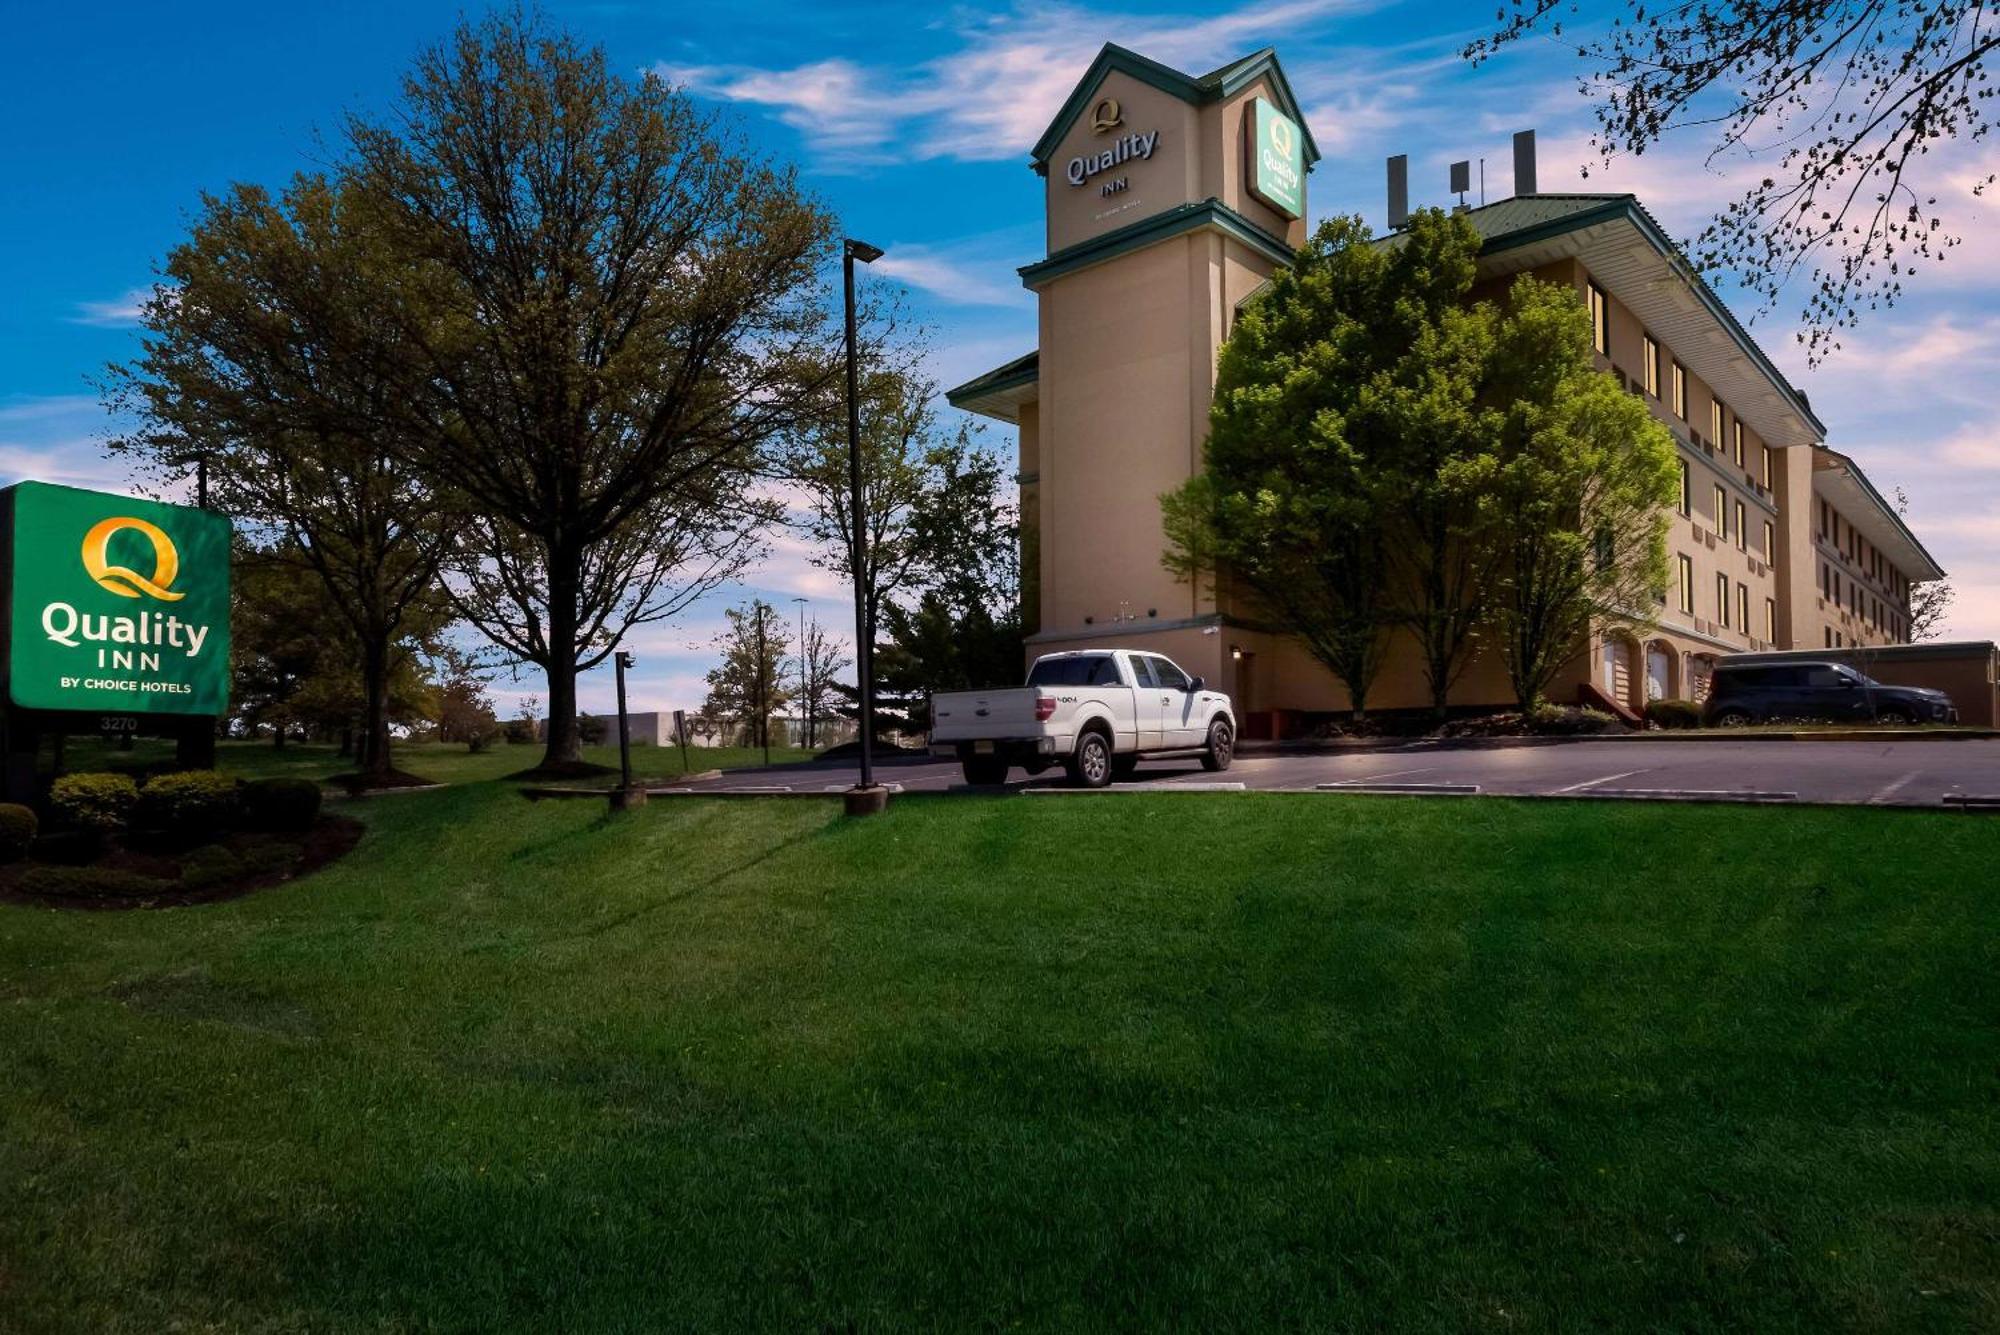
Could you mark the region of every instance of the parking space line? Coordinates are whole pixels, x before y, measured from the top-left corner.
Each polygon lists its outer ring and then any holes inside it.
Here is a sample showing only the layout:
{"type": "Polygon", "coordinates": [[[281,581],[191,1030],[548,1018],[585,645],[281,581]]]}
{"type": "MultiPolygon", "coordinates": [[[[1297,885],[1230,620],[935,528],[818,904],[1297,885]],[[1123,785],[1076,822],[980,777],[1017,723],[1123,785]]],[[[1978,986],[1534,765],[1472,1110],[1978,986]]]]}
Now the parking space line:
{"type": "Polygon", "coordinates": [[[1881,788],[1868,799],[1868,804],[1883,804],[1892,796],[1918,777],[1922,771],[1911,771],[1881,788]]]}
{"type": "Polygon", "coordinates": [[[1642,768],[1608,775],[1580,783],[1552,790],[1552,794],[1563,794],[1583,791],[1601,784],[1647,772],[1649,769],[1642,768]]]}
{"type": "Polygon", "coordinates": [[[1356,777],[1352,779],[1332,781],[1315,786],[1321,788],[1349,784],[1375,783],[1388,779],[1434,771],[1438,766],[1431,766],[1356,777]]]}

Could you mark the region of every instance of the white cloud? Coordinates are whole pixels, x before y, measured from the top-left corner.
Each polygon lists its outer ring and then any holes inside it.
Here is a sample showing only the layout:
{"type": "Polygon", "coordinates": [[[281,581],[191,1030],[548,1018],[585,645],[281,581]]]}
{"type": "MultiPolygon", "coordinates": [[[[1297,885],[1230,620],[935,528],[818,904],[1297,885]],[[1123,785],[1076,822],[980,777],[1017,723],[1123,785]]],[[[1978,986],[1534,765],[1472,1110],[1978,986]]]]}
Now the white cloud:
{"type": "Polygon", "coordinates": [[[978,305],[1026,308],[1033,306],[1031,294],[1015,279],[1012,267],[1002,257],[917,245],[902,245],[890,247],[872,266],[878,273],[956,305],[978,305]]]}
{"type": "Polygon", "coordinates": [[[72,323],[103,327],[135,327],[140,321],[146,303],[152,299],[153,288],[131,288],[113,300],[77,303],[76,314],[71,317],[72,323]]]}
{"type": "Polygon", "coordinates": [[[1303,31],[1333,15],[1373,7],[1362,0],[1257,0],[1213,17],[1190,21],[1184,16],[1109,16],[1071,4],[1028,3],[1009,12],[960,21],[958,50],[906,72],[835,57],[782,70],[736,65],[655,65],[656,74],[706,97],[769,108],[779,120],[799,131],[824,165],[838,168],[933,159],[984,161],[1018,158],[1038,138],[1110,31],[1119,32],[1121,43],[1167,64],[1207,67],[1222,53],[1303,31]]]}

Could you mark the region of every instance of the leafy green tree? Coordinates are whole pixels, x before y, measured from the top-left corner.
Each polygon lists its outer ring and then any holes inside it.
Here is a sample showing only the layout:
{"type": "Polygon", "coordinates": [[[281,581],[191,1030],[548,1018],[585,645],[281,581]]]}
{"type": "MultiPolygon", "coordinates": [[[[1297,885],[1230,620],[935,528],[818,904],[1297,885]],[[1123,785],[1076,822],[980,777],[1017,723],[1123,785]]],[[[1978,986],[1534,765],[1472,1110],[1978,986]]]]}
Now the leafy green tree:
{"type": "Polygon", "coordinates": [[[1672,441],[1639,404],[1591,366],[1584,313],[1573,292],[1521,279],[1502,299],[1473,299],[1479,237],[1466,220],[1424,210],[1389,244],[1376,244],[1358,219],[1331,219],[1238,321],[1220,358],[1205,472],[1163,499],[1170,570],[1243,587],[1346,686],[1356,717],[1365,716],[1367,696],[1395,632],[1414,639],[1436,714],[1445,713],[1453,685],[1484,640],[1495,639],[1525,699],[1536,698],[1598,623],[1646,616],[1664,569],[1664,478],[1673,479],[1672,441]],[[1593,559],[1573,564],[1580,530],[1593,559]]]}
{"type": "Polygon", "coordinates": [[[1641,401],[1594,367],[1588,317],[1572,289],[1523,278],[1512,287],[1496,346],[1497,374],[1512,392],[1503,409],[1500,474],[1486,501],[1496,542],[1495,591],[1490,615],[1512,686],[1523,710],[1542,701],[1549,681],[1588,652],[1593,633],[1620,627],[1642,629],[1653,624],[1666,590],[1668,516],[1679,485],[1673,438],[1641,401]]]}
{"type": "Polygon", "coordinates": [[[1019,682],[1023,666],[1023,640],[1018,607],[956,602],[941,590],[929,590],[910,609],[892,602],[883,609],[886,639],[877,652],[878,726],[915,734],[929,729],[928,697],[935,693],[1019,682]]]}
{"type": "Polygon", "coordinates": [[[772,717],[792,699],[792,689],[786,685],[785,656],[791,645],[781,619],[763,599],[754,599],[749,607],[726,609],[729,628],[715,643],[722,651],[721,662],[707,673],[708,695],[701,712],[704,716],[725,721],[743,731],[745,745],[763,748],[767,754],[772,743],[772,717]]]}
{"type": "Polygon", "coordinates": [[[1396,613],[1390,595],[1388,489],[1400,443],[1388,430],[1390,418],[1366,397],[1406,362],[1411,324],[1421,320],[1421,310],[1399,319],[1396,279],[1416,267],[1412,257],[1373,246],[1359,218],[1335,218],[1321,225],[1290,267],[1278,270],[1265,293],[1241,313],[1220,353],[1204,471],[1162,500],[1168,546],[1164,563],[1184,579],[1240,584],[1345,685],[1356,718],[1365,717],[1367,697],[1385,656],[1396,613]]]}
{"type": "Polygon", "coordinates": [[[206,469],[209,502],[262,531],[324,585],[327,597],[312,600],[317,632],[355,645],[361,693],[361,774],[378,782],[390,777],[391,682],[411,668],[403,659],[426,600],[436,600],[440,565],[453,535],[450,490],[427,481],[398,456],[403,431],[433,429],[396,422],[390,412],[400,365],[406,368],[426,336],[423,286],[407,284],[404,328],[385,318],[380,291],[402,284],[403,265],[371,218],[367,200],[320,175],[301,175],[278,197],[251,185],[206,198],[188,239],[171,251],[164,270],[172,286],[159,289],[143,310],[144,352],[128,367],[113,367],[107,394],[142,424],[111,447],[163,479],[183,476],[199,462],[206,469]]]}
{"type": "Polygon", "coordinates": [[[838,370],[823,274],[835,231],[831,215],[801,191],[794,174],[746,155],[683,95],[650,74],[632,80],[611,72],[605,54],[516,11],[467,25],[417,60],[393,118],[350,123],[348,180],[374,201],[410,279],[371,294],[420,353],[393,401],[411,422],[401,441],[413,464],[466,495],[475,518],[452,582],[466,618],[502,647],[548,675],[546,771],[579,767],[575,677],[608,656],[631,626],[670,615],[741,569],[769,512],[751,493],[763,449],[810,411],[838,370]]]}

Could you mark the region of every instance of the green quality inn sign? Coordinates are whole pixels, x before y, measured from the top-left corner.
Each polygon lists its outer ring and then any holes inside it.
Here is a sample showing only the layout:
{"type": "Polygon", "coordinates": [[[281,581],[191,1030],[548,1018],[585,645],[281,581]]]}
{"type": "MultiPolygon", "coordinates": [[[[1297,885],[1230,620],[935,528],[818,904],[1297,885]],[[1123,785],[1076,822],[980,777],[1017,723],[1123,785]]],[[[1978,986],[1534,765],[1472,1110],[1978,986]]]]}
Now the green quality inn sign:
{"type": "Polygon", "coordinates": [[[24,482],[0,492],[0,525],[4,525],[6,670],[9,703],[23,710],[218,716],[225,709],[229,679],[230,522],[208,511],[41,483],[24,482]]]}
{"type": "Polygon", "coordinates": [[[1246,121],[1250,192],[1287,218],[1299,218],[1303,215],[1304,161],[1304,135],[1299,125],[1264,98],[1254,98],[1246,121]]]}

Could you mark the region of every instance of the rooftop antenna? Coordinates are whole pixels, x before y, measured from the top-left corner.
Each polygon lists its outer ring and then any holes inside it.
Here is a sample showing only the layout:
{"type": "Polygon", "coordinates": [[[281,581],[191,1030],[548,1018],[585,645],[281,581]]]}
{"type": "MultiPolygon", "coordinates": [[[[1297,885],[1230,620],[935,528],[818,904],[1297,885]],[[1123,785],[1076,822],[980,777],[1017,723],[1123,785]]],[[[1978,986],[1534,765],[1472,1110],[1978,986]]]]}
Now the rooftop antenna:
{"type": "Polygon", "coordinates": [[[1537,193],[1536,150],[1535,130],[1529,129],[1515,133],[1513,137],[1514,181],[1514,192],[1516,196],[1532,195],[1537,193]]]}
{"type": "Polygon", "coordinates": [[[1388,224],[1390,230],[1399,230],[1408,224],[1409,216],[1408,159],[1406,154],[1390,156],[1387,161],[1388,224]]]}
{"type": "Polygon", "coordinates": [[[1482,208],[1486,203],[1486,190],[1484,176],[1484,160],[1483,156],[1478,159],[1479,175],[1479,191],[1482,208]]]}

